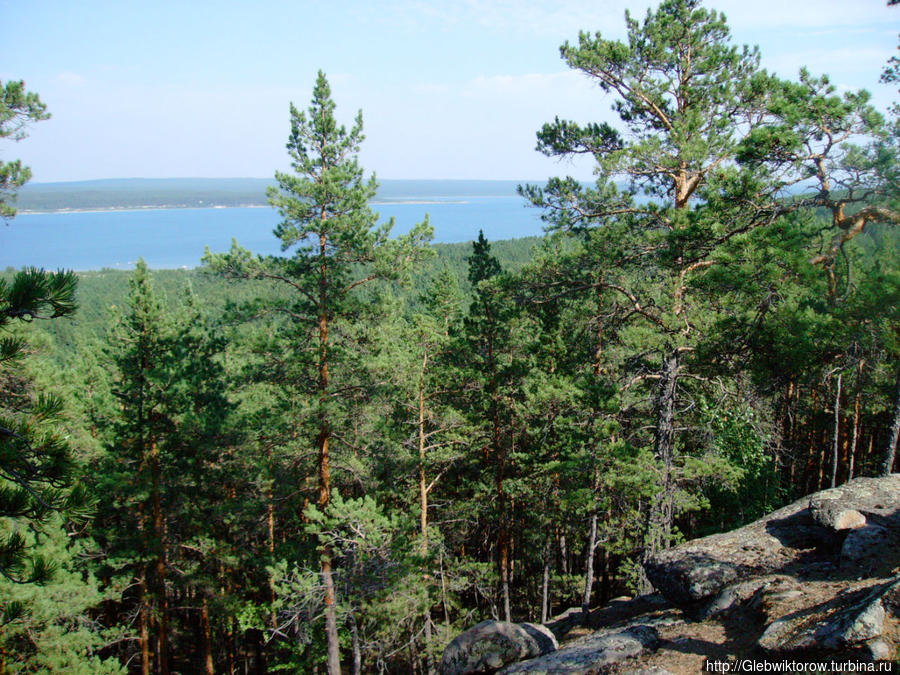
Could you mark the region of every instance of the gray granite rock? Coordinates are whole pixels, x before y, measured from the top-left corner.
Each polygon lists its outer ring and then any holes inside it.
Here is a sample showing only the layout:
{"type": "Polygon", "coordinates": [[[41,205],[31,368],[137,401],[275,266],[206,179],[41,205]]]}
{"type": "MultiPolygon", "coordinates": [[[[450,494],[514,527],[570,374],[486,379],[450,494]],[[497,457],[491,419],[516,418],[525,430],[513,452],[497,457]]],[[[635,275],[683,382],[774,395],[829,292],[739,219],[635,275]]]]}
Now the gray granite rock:
{"type": "Polygon", "coordinates": [[[607,667],[613,664],[618,664],[649,651],[655,650],[659,643],[659,634],[653,627],[642,625],[636,625],[618,632],[600,632],[580,638],[566,645],[565,648],[542,657],[521,662],[510,666],[501,671],[499,675],[594,675],[601,672],[607,667]]]}
{"type": "Polygon", "coordinates": [[[478,673],[492,673],[508,664],[542,655],[557,649],[558,644],[552,632],[544,626],[526,623],[519,624],[495,621],[483,621],[455,638],[446,648],[443,655],[441,666],[441,675],[464,675],[478,673]]]}
{"type": "Polygon", "coordinates": [[[839,564],[842,572],[863,576],[877,575],[888,572],[900,563],[900,522],[893,522],[893,519],[883,519],[881,524],[873,522],[849,532],[841,547],[839,564]]]}

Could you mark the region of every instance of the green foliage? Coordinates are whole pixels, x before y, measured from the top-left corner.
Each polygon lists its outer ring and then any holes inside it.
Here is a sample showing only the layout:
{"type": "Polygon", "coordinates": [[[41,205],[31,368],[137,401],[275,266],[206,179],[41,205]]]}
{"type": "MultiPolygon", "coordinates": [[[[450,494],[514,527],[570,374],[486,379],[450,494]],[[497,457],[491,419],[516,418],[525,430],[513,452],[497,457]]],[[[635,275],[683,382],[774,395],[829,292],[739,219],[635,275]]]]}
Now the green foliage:
{"type": "Polygon", "coordinates": [[[215,583],[216,568],[227,555],[221,505],[224,474],[220,447],[229,440],[226,425],[231,407],[225,397],[221,357],[222,343],[211,329],[189,286],[178,309],[170,310],[155,291],[146,264],[140,259],[130,281],[130,292],[124,311],[116,313],[108,337],[107,362],[112,368],[111,392],[118,402],[107,451],[97,459],[91,486],[102,496],[94,532],[104,552],[104,577],[127,588],[118,601],[126,612],[136,603],[142,612],[153,603],[161,618],[157,639],[161,645],[165,642],[169,583],[180,589],[205,589],[215,583]],[[167,580],[169,564],[180,570],[176,581],[167,580]]]}
{"type": "MultiPolygon", "coordinates": [[[[308,509],[306,531],[319,542],[321,550],[329,549],[336,565],[335,582],[340,600],[338,615],[341,624],[350,624],[358,634],[365,661],[390,663],[395,652],[408,641],[409,632],[418,630],[419,619],[429,603],[426,581],[419,570],[421,560],[416,552],[411,519],[396,512],[388,512],[371,497],[345,499],[336,492],[325,512],[312,505],[308,509]]],[[[324,591],[318,571],[282,562],[273,569],[281,631],[290,631],[304,644],[312,644],[316,637],[308,630],[312,618],[321,611],[324,601],[324,591]]]]}
{"type": "Polygon", "coordinates": [[[14,325],[40,318],[56,318],[74,311],[75,276],[68,272],[50,273],[29,269],[15,275],[11,282],[0,280],[0,378],[3,392],[0,396],[0,514],[5,525],[0,544],[0,576],[21,581],[39,581],[47,578],[50,568],[41,556],[29,557],[25,538],[19,528],[36,527],[55,511],[70,511],[74,514],[84,503],[84,491],[79,487],[71,488],[75,467],[67,439],[59,428],[63,404],[57,397],[35,390],[26,371],[25,359],[28,343],[22,332],[14,325]]]}
{"type": "Polygon", "coordinates": [[[79,675],[123,675],[127,670],[114,658],[99,656],[107,645],[129,637],[124,627],[106,628],[91,616],[92,611],[115,594],[115,588],[102,589],[88,565],[89,541],[71,539],[59,518],[54,517],[40,535],[28,533],[28,546],[43,557],[54,561],[59,569],[42,585],[15,584],[5,579],[0,580],[0,592],[7,616],[0,631],[0,648],[3,652],[5,673],[73,673],[79,675]],[[11,621],[9,609],[17,605],[23,611],[11,621]]]}
{"type": "MultiPolygon", "coordinates": [[[[365,473],[358,449],[368,446],[365,392],[371,388],[362,361],[374,315],[367,303],[366,287],[377,281],[408,282],[412,270],[431,253],[425,246],[433,233],[427,219],[404,236],[389,238],[393,222],[377,225],[377,216],[368,205],[378,187],[373,175],[366,181],[355,157],[363,140],[361,112],[349,131],[335,120],[330,88],[324,74],[319,72],[309,108],[304,112],[290,105],[291,129],[287,146],[294,173],[275,173],[278,186],[268,189],[269,202],[283,218],[274,232],[287,256],[256,257],[235,243],[228,254],[207,253],[204,259],[213,271],[231,279],[259,280],[284,290],[246,303],[235,312],[245,320],[274,314],[278,332],[257,337],[257,354],[247,371],[266,389],[269,413],[275,413],[275,433],[267,434],[270,456],[285,459],[284,473],[293,481],[305,480],[307,501],[312,497],[309,477],[316,476],[316,503],[326,510],[334,492],[331,481],[332,455],[354,473],[365,473]],[[312,447],[317,458],[314,469],[296,460],[312,447]]],[[[331,569],[332,552],[327,542],[319,542],[322,583],[326,595],[325,610],[329,671],[338,668],[338,632],[336,606],[342,602],[333,579],[352,573],[352,567],[331,569]]],[[[302,538],[288,554],[292,560],[310,559],[315,538],[302,538]]],[[[356,622],[356,613],[349,613],[347,621],[356,622]]],[[[338,556],[338,562],[350,564],[345,557],[338,556]]]]}
{"type": "MultiPolygon", "coordinates": [[[[23,81],[7,81],[5,85],[0,81],[0,139],[21,140],[27,135],[25,129],[29,123],[49,119],[50,115],[46,111],[46,106],[36,93],[28,92],[23,81]]],[[[0,162],[0,220],[13,218],[17,212],[13,205],[17,190],[31,178],[30,168],[22,165],[20,159],[7,162],[0,162]]]]}
{"type": "Polygon", "coordinates": [[[699,416],[706,435],[704,442],[706,452],[698,457],[695,479],[704,480],[704,491],[709,501],[707,506],[711,519],[715,519],[714,532],[732,529],[758,518],[773,510],[783,501],[774,459],[766,440],[772,436],[762,425],[757,413],[749,406],[740,407],[701,399],[699,416]],[[702,479],[709,476],[713,479],[708,481],[702,479]]]}
{"type": "MultiPolygon", "coordinates": [[[[60,318],[75,311],[74,297],[77,281],[73,273],[61,271],[54,273],[28,268],[0,281],[0,439],[0,576],[18,582],[47,581],[53,566],[40,555],[31,556],[26,531],[40,526],[55,511],[69,511],[74,513],[84,505],[85,495],[81,487],[72,488],[74,465],[67,440],[58,428],[62,405],[58,399],[34,389],[23,365],[28,343],[15,326],[44,318],[60,318]]],[[[45,107],[36,94],[26,91],[23,82],[8,82],[0,87],[0,138],[22,139],[28,123],[48,118],[45,107]]],[[[17,161],[0,165],[0,218],[9,219],[16,214],[11,202],[17,189],[30,178],[30,171],[17,161]]]]}

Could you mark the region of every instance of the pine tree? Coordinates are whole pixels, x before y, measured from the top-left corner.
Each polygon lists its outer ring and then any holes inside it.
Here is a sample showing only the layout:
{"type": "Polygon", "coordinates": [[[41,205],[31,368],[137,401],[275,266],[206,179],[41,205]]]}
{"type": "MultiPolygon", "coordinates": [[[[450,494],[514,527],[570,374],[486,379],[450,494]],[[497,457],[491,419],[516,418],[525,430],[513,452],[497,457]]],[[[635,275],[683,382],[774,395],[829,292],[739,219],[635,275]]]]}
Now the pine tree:
{"type": "Polygon", "coordinates": [[[480,231],[468,261],[468,277],[473,289],[473,297],[464,324],[464,335],[466,340],[464,375],[466,382],[468,414],[479,428],[475,442],[481,446],[482,464],[481,472],[492,485],[493,512],[489,518],[495,533],[497,563],[504,620],[511,621],[510,576],[511,513],[507,482],[510,476],[509,460],[515,446],[513,424],[512,388],[520,364],[514,355],[512,322],[514,311],[510,298],[505,296],[500,285],[504,278],[500,263],[491,253],[490,245],[480,231]]]}
{"type": "MultiPolygon", "coordinates": [[[[628,41],[624,43],[582,33],[577,46],[565,44],[560,52],[570,66],[583,71],[616,96],[614,107],[623,122],[621,131],[606,123],[582,125],[557,120],[540,131],[538,149],[549,155],[593,154],[598,163],[596,188],[584,188],[571,178],[550,180],[545,190],[527,188],[522,191],[536,205],[548,209],[544,217],[560,229],[576,233],[583,238],[589,288],[618,296],[620,319],[640,327],[640,339],[655,357],[640,366],[657,383],[653,397],[654,436],[651,447],[659,468],[658,492],[649,508],[647,554],[669,545],[675,510],[675,416],[679,375],[684,371],[683,357],[691,348],[699,316],[692,312],[687,281],[712,263],[709,254],[716,237],[729,236],[728,228],[696,206],[709,199],[708,193],[752,177],[739,176],[729,166],[742,130],[762,110],[764,74],[758,71],[758,54],[745,48],[742,52],[728,44],[728,30],[720,14],[700,8],[698,0],[666,0],[641,24],[626,13],[628,41]],[[616,180],[630,181],[621,192],[616,180]],[[637,201],[639,192],[651,201],[637,201]]],[[[735,231],[746,226],[746,219],[729,225],[735,231]]]]}
{"type": "Polygon", "coordinates": [[[165,674],[171,669],[170,634],[171,602],[173,589],[183,596],[194,590],[202,607],[208,606],[210,579],[216,571],[210,542],[217,541],[225,549],[224,536],[217,521],[217,505],[224,501],[220,476],[219,448],[226,442],[224,425],[229,411],[218,353],[223,346],[210,334],[195,297],[188,291],[179,311],[172,313],[154,289],[146,264],[140,259],[131,280],[127,306],[110,331],[108,348],[115,374],[113,393],[120,405],[113,437],[97,478],[97,490],[104,496],[96,535],[106,551],[109,574],[124,575],[137,591],[137,598],[125,597],[123,603],[138,605],[142,672],[149,673],[155,651],[155,672],[165,674]],[[151,649],[151,636],[155,637],[155,649],[151,649]]]}
{"type": "MultiPolygon", "coordinates": [[[[58,428],[62,405],[58,398],[36,391],[24,375],[22,362],[28,351],[28,342],[18,326],[40,319],[65,317],[75,311],[76,276],[70,272],[51,273],[28,267],[9,278],[0,279],[0,575],[19,582],[47,580],[52,568],[41,555],[31,556],[24,532],[35,528],[55,511],[76,511],[85,501],[81,488],[71,489],[76,469],[68,442],[58,428]]],[[[35,93],[26,91],[23,81],[0,83],[0,139],[22,140],[28,123],[47,119],[46,107],[35,93]]],[[[16,212],[12,204],[16,190],[30,178],[31,171],[17,160],[0,164],[0,220],[10,220],[16,212]]]]}
{"type": "Polygon", "coordinates": [[[374,453],[373,472],[382,501],[407,511],[414,511],[413,504],[418,503],[418,539],[415,550],[421,561],[409,581],[424,598],[422,610],[407,640],[423,646],[425,671],[432,672],[444,643],[431,615],[441,593],[439,561],[445,553],[445,542],[434,521],[441,521],[447,497],[444,481],[461,457],[470,437],[464,415],[453,407],[454,379],[453,349],[462,317],[462,298],[455,275],[445,266],[417,296],[407,303],[390,296],[384,300],[387,309],[375,332],[375,353],[369,362],[375,380],[382,384],[374,394],[386,404],[373,412],[384,421],[376,427],[383,435],[384,450],[374,453]]]}
{"type": "Polygon", "coordinates": [[[113,601],[117,589],[108,587],[103,590],[91,567],[92,541],[81,537],[75,539],[57,514],[44,524],[39,535],[28,533],[29,544],[43,556],[53,560],[57,568],[55,574],[43,584],[19,584],[0,578],[0,595],[6,604],[7,620],[0,620],[0,673],[71,673],[75,675],[123,675],[128,671],[110,654],[99,655],[106,647],[132,638],[126,626],[104,627],[99,609],[104,602],[113,601]],[[15,620],[9,621],[9,607],[18,605],[28,610],[15,620]]]}
{"type": "Polygon", "coordinates": [[[799,84],[782,82],[760,70],[758,50],[732,46],[723,14],[702,8],[699,0],[665,0],[641,22],[626,13],[627,41],[621,42],[582,32],[577,45],[564,44],[560,54],[570,66],[583,72],[616,98],[613,106],[622,124],[579,124],[558,119],[538,132],[538,150],[550,156],[592,155],[597,163],[597,185],[588,188],[571,178],[552,178],[544,189],[529,187],[521,189],[554,228],[575,235],[582,244],[581,274],[574,288],[612,296],[619,307],[617,321],[641,358],[632,358],[624,390],[633,391],[654,382],[649,398],[654,436],[643,443],[652,449],[659,477],[656,494],[649,504],[645,556],[671,543],[681,483],[675,412],[697,382],[684,376],[697,374],[692,355],[722,308],[700,290],[704,279],[736,261],[755,230],[767,228],[786,215],[809,205],[833,209],[837,246],[857,224],[877,215],[864,210],[859,219],[845,216],[842,208],[862,195],[853,191],[866,177],[853,176],[854,151],[845,144],[851,135],[869,130],[875,120],[862,93],[833,98],[827,81],[802,74],[799,84]],[[807,199],[785,199],[785,189],[812,177],[821,176],[820,183],[807,199]],[[851,189],[849,198],[837,195],[837,184],[851,189]]]}
{"type": "MultiPolygon", "coordinates": [[[[27,91],[23,81],[9,81],[4,85],[0,81],[0,139],[22,140],[26,135],[26,127],[31,123],[47,119],[51,116],[46,110],[46,106],[36,93],[27,91]]],[[[27,166],[23,166],[19,159],[8,162],[0,162],[0,219],[10,219],[15,216],[16,210],[13,205],[17,190],[31,178],[31,171],[27,166]]]]}
{"type": "MultiPolygon", "coordinates": [[[[356,157],[363,138],[361,112],[349,131],[335,120],[330,87],[323,73],[319,72],[308,111],[303,112],[290,105],[291,130],[287,146],[294,174],[276,172],[277,187],[269,188],[269,201],[284,219],[274,230],[284,251],[293,250],[291,257],[253,257],[234,243],[229,253],[205,256],[212,269],[232,278],[264,279],[286,286],[291,297],[265,310],[284,314],[291,337],[290,357],[293,377],[304,378],[301,387],[311,399],[312,416],[301,424],[312,433],[317,454],[318,509],[326,514],[332,495],[332,444],[340,430],[342,395],[340,366],[350,358],[339,338],[342,323],[352,319],[358,309],[360,287],[377,280],[401,278],[424,253],[422,246],[431,237],[431,228],[426,221],[401,238],[389,239],[392,222],[377,226],[377,215],[368,206],[377,186],[374,176],[365,181],[356,157]]],[[[333,575],[334,557],[327,542],[323,542],[319,556],[324,593],[328,673],[337,675],[340,671],[337,605],[333,575]]]]}

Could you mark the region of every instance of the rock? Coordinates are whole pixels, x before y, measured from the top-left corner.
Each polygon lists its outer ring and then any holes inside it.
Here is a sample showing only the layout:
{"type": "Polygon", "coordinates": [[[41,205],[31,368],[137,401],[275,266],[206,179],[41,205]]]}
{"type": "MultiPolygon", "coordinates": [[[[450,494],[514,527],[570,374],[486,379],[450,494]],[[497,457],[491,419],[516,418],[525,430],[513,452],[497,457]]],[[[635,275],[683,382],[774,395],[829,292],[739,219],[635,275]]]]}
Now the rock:
{"type": "Polygon", "coordinates": [[[655,593],[631,598],[624,596],[610,600],[606,605],[591,612],[585,624],[594,628],[607,628],[617,625],[622,626],[634,623],[648,624],[650,615],[671,608],[671,604],[659,593],[655,593]],[[642,617],[641,621],[637,621],[638,617],[642,617]]]}
{"type": "Polygon", "coordinates": [[[839,531],[861,527],[867,523],[865,516],[856,509],[841,508],[838,502],[840,498],[840,493],[831,493],[824,497],[810,500],[810,513],[814,522],[835,531],[839,531]]]}
{"type": "Polygon", "coordinates": [[[798,606],[806,606],[804,600],[806,595],[796,580],[789,577],[775,577],[772,582],[762,585],[746,605],[757,611],[765,624],[769,624],[781,616],[790,613],[798,606]]]}
{"type": "Polygon", "coordinates": [[[550,620],[545,624],[558,640],[564,636],[574,627],[583,623],[587,619],[587,614],[583,611],[581,607],[572,607],[550,620]]]}
{"type": "Polygon", "coordinates": [[[854,574],[858,576],[863,575],[869,576],[882,574],[890,571],[900,563],[900,524],[882,520],[888,523],[888,527],[874,522],[849,532],[841,547],[839,564],[842,571],[854,574]]]}
{"type": "Polygon", "coordinates": [[[692,610],[701,602],[713,596],[742,576],[749,576],[751,569],[746,569],[738,562],[718,560],[708,554],[691,551],[681,551],[678,558],[663,552],[644,564],[647,575],[656,590],[677,606],[692,610]]]}
{"type": "Polygon", "coordinates": [[[875,662],[896,660],[900,655],[892,646],[882,639],[877,639],[869,642],[866,647],[868,660],[875,662]]]}
{"type": "Polygon", "coordinates": [[[766,576],[730,585],[726,587],[717,595],[700,612],[698,618],[703,620],[718,616],[733,610],[759,595],[760,590],[770,585],[778,577],[766,576]]]}
{"type": "Polygon", "coordinates": [[[441,675],[465,675],[471,673],[492,673],[508,664],[542,655],[554,651],[558,648],[558,643],[552,632],[544,626],[527,623],[517,624],[489,620],[480,623],[456,637],[446,648],[443,655],[441,666],[441,675]]]}
{"type": "Polygon", "coordinates": [[[770,654],[781,655],[799,651],[834,652],[856,647],[884,637],[887,617],[885,602],[891,605],[895,598],[900,598],[900,578],[884,583],[870,584],[849,592],[839,592],[830,599],[783,616],[770,624],[757,642],[761,648],[770,654]]]}
{"type": "Polygon", "coordinates": [[[891,517],[900,505],[896,491],[900,474],[893,474],[889,476],[873,478],[858,478],[836,488],[821,491],[808,497],[811,515],[816,522],[832,529],[837,530],[859,527],[865,524],[868,516],[874,516],[882,518],[891,517]]]}
{"type": "Polygon", "coordinates": [[[656,554],[644,563],[646,573],[654,587],[675,605],[691,612],[699,611],[726,588],[739,581],[773,574],[804,575],[815,569],[826,571],[833,565],[835,546],[841,546],[837,533],[849,532],[844,539],[840,567],[850,574],[856,569],[868,575],[876,561],[879,570],[889,570],[900,563],[900,473],[885,477],[855,479],[838,488],[820,492],[789,505],[755,522],[731,532],[705,537],[656,554]]]}
{"type": "Polygon", "coordinates": [[[565,648],[542,657],[514,664],[501,671],[500,675],[592,675],[602,672],[607,666],[618,664],[656,648],[660,642],[658,632],[650,626],[637,625],[618,632],[600,632],[580,638],[568,644],[565,648]]]}

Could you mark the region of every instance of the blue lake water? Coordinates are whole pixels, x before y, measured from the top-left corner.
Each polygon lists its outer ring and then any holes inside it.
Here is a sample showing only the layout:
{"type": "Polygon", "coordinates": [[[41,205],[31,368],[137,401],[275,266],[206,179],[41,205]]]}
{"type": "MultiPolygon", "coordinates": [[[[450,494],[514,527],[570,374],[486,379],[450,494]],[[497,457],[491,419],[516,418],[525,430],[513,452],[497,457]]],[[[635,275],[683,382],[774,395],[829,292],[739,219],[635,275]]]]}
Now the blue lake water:
{"type": "MultiPolygon", "coordinates": [[[[272,231],[280,218],[271,208],[212,208],[37,214],[20,214],[8,225],[0,225],[0,268],[31,266],[53,269],[93,270],[104,267],[129,269],[142,256],[150,267],[160,269],[198,266],[206,246],[215,251],[227,251],[234,237],[241,246],[256,253],[273,254],[281,252],[272,231]]],[[[372,205],[383,221],[395,217],[394,234],[403,234],[429,214],[435,231],[434,243],[473,241],[481,228],[490,241],[540,235],[543,231],[538,210],[525,207],[525,200],[516,196],[493,197],[462,197],[457,200],[426,203],[385,203],[372,205]]]]}

